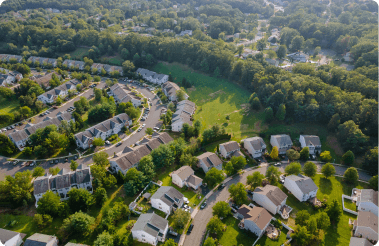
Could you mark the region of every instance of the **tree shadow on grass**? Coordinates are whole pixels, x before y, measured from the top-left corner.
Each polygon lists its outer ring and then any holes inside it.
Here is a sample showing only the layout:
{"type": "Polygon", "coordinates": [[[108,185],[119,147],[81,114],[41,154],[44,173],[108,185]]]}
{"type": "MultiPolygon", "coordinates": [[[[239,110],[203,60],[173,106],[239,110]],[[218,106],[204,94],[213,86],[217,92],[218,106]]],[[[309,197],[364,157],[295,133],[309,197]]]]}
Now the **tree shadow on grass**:
{"type": "Polygon", "coordinates": [[[320,191],[324,194],[326,194],[330,195],[333,189],[333,185],[331,181],[329,179],[322,177],[321,179],[320,177],[319,187],[320,191]]]}

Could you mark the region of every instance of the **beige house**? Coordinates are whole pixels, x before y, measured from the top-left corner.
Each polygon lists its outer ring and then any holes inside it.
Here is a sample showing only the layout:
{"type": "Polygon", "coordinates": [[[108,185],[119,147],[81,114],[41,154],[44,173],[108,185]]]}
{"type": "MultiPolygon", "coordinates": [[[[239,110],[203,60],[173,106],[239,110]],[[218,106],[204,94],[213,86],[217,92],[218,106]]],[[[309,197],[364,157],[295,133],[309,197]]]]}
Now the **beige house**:
{"type": "Polygon", "coordinates": [[[219,170],[222,170],[222,160],[214,153],[210,152],[206,152],[199,156],[197,156],[198,161],[199,159],[198,167],[201,167],[205,173],[206,173],[213,167],[219,170]]]}
{"type": "Polygon", "coordinates": [[[240,150],[240,148],[239,144],[235,141],[230,141],[219,145],[220,154],[225,158],[230,158],[234,156],[244,156],[240,150]]]}
{"type": "Polygon", "coordinates": [[[197,190],[202,183],[202,179],[194,175],[194,170],[189,166],[184,166],[173,172],[172,173],[171,178],[172,176],[172,182],[176,185],[181,188],[184,186],[190,187],[196,190],[197,190]]]}
{"type": "Polygon", "coordinates": [[[371,241],[378,242],[378,216],[377,216],[371,212],[362,211],[358,211],[358,218],[353,223],[353,233],[355,237],[360,237],[365,238],[371,241]]]}
{"type": "Polygon", "coordinates": [[[272,218],[273,218],[267,210],[263,208],[259,207],[256,206],[252,208],[244,204],[240,208],[237,212],[237,217],[242,220],[239,224],[239,227],[243,229],[249,230],[259,237],[263,234],[270,223],[272,218]]]}

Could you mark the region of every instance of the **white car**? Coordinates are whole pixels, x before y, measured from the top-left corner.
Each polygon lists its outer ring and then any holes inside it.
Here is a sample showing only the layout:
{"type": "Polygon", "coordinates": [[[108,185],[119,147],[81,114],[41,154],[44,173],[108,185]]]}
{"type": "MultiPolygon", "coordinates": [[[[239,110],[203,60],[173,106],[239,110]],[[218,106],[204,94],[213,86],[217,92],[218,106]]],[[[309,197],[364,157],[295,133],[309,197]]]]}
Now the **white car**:
{"type": "Polygon", "coordinates": [[[157,127],[152,128],[158,131],[160,129],[157,127]]]}
{"type": "Polygon", "coordinates": [[[111,144],[108,140],[104,142],[107,144],[110,145],[111,144]]]}
{"type": "Polygon", "coordinates": [[[143,124],[142,127],[143,128],[147,125],[145,124],[143,124]]]}

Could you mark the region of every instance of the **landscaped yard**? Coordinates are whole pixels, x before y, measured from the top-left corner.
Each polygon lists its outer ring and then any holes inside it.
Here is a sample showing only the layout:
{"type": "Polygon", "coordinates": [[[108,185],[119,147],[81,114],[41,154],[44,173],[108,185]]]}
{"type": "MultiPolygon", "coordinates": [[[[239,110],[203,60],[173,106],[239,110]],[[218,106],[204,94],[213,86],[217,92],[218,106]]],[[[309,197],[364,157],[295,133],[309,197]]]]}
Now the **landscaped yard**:
{"type": "Polygon", "coordinates": [[[283,229],[280,235],[278,240],[272,240],[265,235],[261,237],[258,241],[256,245],[265,246],[279,246],[283,244],[287,241],[286,236],[288,230],[284,228],[283,229]]]}
{"type": "Polygon", "coordinates": [[[348,199],[344,199],[344,204],[345,208],[349,209],[353,211],[356,211],[357,209],[356,205],[352,201],[348,199]]]}
{"type": "Polygon", "coordinates": [[[219,244],[222,245],[227,246],[238,245],[251,246],[253,243],[257,238],[254,234],[246,230],[241,230],[238,226],[238,225],[240,221],[231,216],[229,216],[223,220],[223,223],[227,225],[227,228],[225,232],[224,232],[219,240],[219,244]]]}

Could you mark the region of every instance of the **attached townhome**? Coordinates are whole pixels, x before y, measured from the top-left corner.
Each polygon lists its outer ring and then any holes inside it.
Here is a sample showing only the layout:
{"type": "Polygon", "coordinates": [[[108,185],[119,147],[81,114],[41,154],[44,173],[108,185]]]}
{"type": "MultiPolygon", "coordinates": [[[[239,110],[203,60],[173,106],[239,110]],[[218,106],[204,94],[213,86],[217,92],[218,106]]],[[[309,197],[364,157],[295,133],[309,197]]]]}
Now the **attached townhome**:
{"type": "Polygon", "coordinates": [[[131,102],[135,108],[141,105],[142,103],[142,99],[138,97],[133,93],[129,91],[129,93],[124,89],[121,87],[123,86],[118,83],[117,83],[112,86],[111,86],[109,91],[107,92],[111,97],[112,95],[117,103],[120,103],[125,102],[123,103],[131,102]]]}
{"type": "Polygon", "coordinates": [[[148,69],[139,68],[138,70],[137,68],[136,74],[142,76],[143,79],[155,84],[159,84],[160,85],[168,81],[168,75],[155,73],[155,72],[147,70],[148,69]]]}
{"type": "Polygon", "coordinates": [[[122,67],[118,66],[114,66],[106,64],[104,64],[103,67],[107,73],[107,74],[111,75],[110,74],[116,71],[118,71],[121,77],[122,75],[123,77],[123,71],[122,67]]]}
{"type": "Polygon", "coordinates": [[[31,236],[27,238],[24,244],[24,246],[58,246],[59,241],[57,237],[55,236],[48,235],[36,233],[31,236]]]}
{"type": "Polygon", "coordinates": [[[86,149],[92,146],[92,141],[96,138],[100,138],[105,140],[109,137],[114,134],[118,134],[124,126],[128,129],[132,124],[132,120],[127,114],[124,113],[117,115],[112,118],[102,122],[92,127],[87,129],[86,131],[75,134],[76,143],[79,148],[86,149]]]}
{"type": "Polygon", "coordinates": [[[358,218],[353,223],[353,235],[356,237],[360,237],[365,238],[371,241],[375,245],[378,241],[378,216],[371,212],[362,211],[358,211],[358,218]]]}
{"type": "Polygon", "coordinates": [[[266,229],[269,225],[273,217],[270,214],[265,208],[259,207],[256,206],[252,208],[244,204],[239,208],[237,212],[237,217],[242,221],[239,223],[239,227],[250,231],[259,237],[264,233],[266,229]]]}
{"type": "Polygon", "coordinates": [[[184,200],[184,195],[178,191],[178,190],[173,187],[169,186],[161,186],[151,197],[151,199],[150,199],[152,207],[164,212],[164,213],[169,214],[177,209],[181,208],[183,204],[184,200]]]}
{"type": "Polygon", "coordinates": [[[38,84],[43,87],[48,89],[50,88],[50,84],[49,83],[52,78],[53,74],[55,74],[59,79],[60,75],[59,75],[55,72],[53,72],[43,75],[38,75],[30,77],[30,79],[35,81],[38,84]]]}
{"type": "Polygon", "coordinates": [[[199,156],[197,156],[198,161],[199,159],[198,166],[199,167],[201,167],[206,174],[211,168],[215,168],[219,170],[222,170],[222,161],[215,153],[209,152],[205,152],[207,153],[204,153],[199,156]]]}
{"type": "Polygon", "coordinates": [[[23,59],[23,57],[18,55],[2,54],[0,54],[0,61],[7,63],[11,62],[22,63],[23,59]]]}
{"type": "Polygon", "coordinates": [[[230,141],[219,145],[219,148],[221,156],[225,158],[230,158],[234,156],[244,156],[240,150],[240,148],[239,144],[235,141],[230,141]]]}
{"type": "Polygon", "coordinates": [[[183,111],[191,115],[191,116],[195,113],[196,109],[196,105],[195,103],[188,100],[184,100],[179,102],[178,101],[176,108],[176,112],[179,111],[183,111]]]}
{"type": "Polygon", "coordinates": [[[294,61],[301,62],[305,62],[307,61],[307,57],[301,52],[297,52],[289,54],[286,56],[294,61]]]}
{"type": "Polygon", "coordinates": [[[152,245],[156,245],[160,242],[164,242],[168,229],[169,222],[165,219],[154,213],[150,213],[146,214],[141,214],[131,230],[133,239],[143,243],[147,243],[152,245]]]}
{"type": "Polygon", "coordinates": [[[46,104],[47,103],[54,103],[55,100],[59,97],[63,97],[67,96],[69,91],[76,91],[76,85],[80,84],[82,83],[78,80],[76,78],[65,83],[38,96],[37,99],[42,102],[46,104]]]}
{"type": "Polygon", "coordinates": [[[196,190],[197,190],[200,185],[202,185],[202,179],[194,175],[194,170],[189,166],[182,166],[182,167],[172,173],[171,178],[172,176],[172,183],[176,185],[181,188],[184,186],[190,187],[196,190]]]}
{"type": "Polygon", "coordinates": [[[5,246],[18,246],[22,245],[23,242],[23,238],[27,235],[18,232],[10,231],[5,229],[1,229],[0,227],[0,245],[5,246]]]}
{"type": "Polygon", "coordinates": [[[4,74],[0,73],[0,85],[2,86],[6,86],[11,84],[16,81],[16,78],[15,77],[10,75],[11,74],[4,74]]]}
{"type": "Polygon", "coordinates": [[[365,238],[353,237],[351,237],[350,241],[349,246],[373,246],[373,244],[365,238]]]}
{"type": "Polygon", "coordinates": [[[75,121],[71,114],[67,112],[63,112],[65,113],[60,113],[55,117],[54,118],[46,117],[42,122],[35,124],[28,123],[22,130],[16,130],[8,135],[9,139],[15,144],[20,151],[22,151],[25,145],[29,139],[29,136],[36,132],[37,129],[40,129],[44,128],[49,125],[54,125],[58,126],[60,125],[62,120],[64,120],[68,122],[72,121],[74,122],[75,121]]]}
{"type": "MultiPolygon", "coordinates": [[[[177,101],[177,93],[180,89],[180,87],[175,83],[168,81],[166,83],[162,84],[162,90],[166,96],[170,101],[177,101]]],[[[188,99],[189,96],[186,94],[184,94],[185,99],[188,99]]]]}
{"type": "Polygon", "coordinates": [[[91,66],[91,70],[94,71],[92,70],[97,69],[97,73],[100,74],[101,73],[101,69],[105,66],[103,64],[97,63],[93,63],[91,66]]]}
{"type": "Polygon", "coordinates": [[[367,211],[371,212],[377,216],[378,216],[378,209],[379,211],[378,204],[378,191],[374,191],[373,189],[364,189],[360,190],[355,189],[352,191],[356,190],[358,193],[356,200],[356,204],[358,211],[367,211]]]}
{"type": "Polygon", "coordinates": [[[260,205],[261,206],[274,215],[277,213],[279,213],[281,209],[285,206],[287,198],[287,195],[279,188],[275,186],[269,185],[264,186],[266,187],[258,187],[254,190],[253,195],[253,201],[260,205]]]}
{"type": "Polygon", "coordinates": [[[57,65],[57,60],[52,58],[48,58],[32,56],[30,58],[29,56],[28,62],[30,62],[34,65],[37,62],[43,67],[47,65],[54,67],[58,66],[57,65]]]}
{"type": "Polygon", "coordinates": [[[69,60],[65,60],[62,65],[66,65],[67,67],[73,69],[71,68],[75,68],[79,70],[84,70],[85,64],[85,62],[81,61],[69,60]]]}
{"type": "Polygon", "coordinates": [[[82,164],[74,171],[64,168],[56,175],[52,176],[52,175],[48,173],[41,177],[36,178],[33,184],[34,188],[34,195],[36,202],[36,207],[38,207],[38,202],[41,197],[49,190],[50,190],[58,194],[61,200],[66,200],[69,198],[68,193],[72,188],[80,188],[87,189],[91,194],[93,190],[92,185],[92,179],[90,167],[84,164],[82,164]]]}
{"type": "Polygon", "coordinates": [[[196,109],[196,104],[188,100],[183,100],[177,104],[177,108],[175,112],[172,117],[171,125],[173,133],[174,132],[180,132],[184,123],[187,123],[192,126],[192,116],[194,113],[196,109]]]}
{"type": "Polygon", "coordinates": [[[270,139],[270,143],[273,147],[277,147],[279,152],[279,154],[286,154],[286,151],[290,149],[293,145],[292,141],[289,135],[281,134],[283,135],[272,135],[270,139]]]}
{"type": "Polygon", "coordinates": [[[311,198],[316,197],[317,192],[318,188],[312,179],[309,177],[300,174],[298,175],[290,175],[285,177],[284,185],[287,189],[289,191],[301,202],[307,201],[311,198]]]}
{"type": "Polygon", "coordinates": [[[114,173],[118,173],[120,171],[125,175],[127,171],[131,168],[137,168],[140,160],[145,156],[151,153],[152,150],[158,148],[160,144],[166,144],[174,140],[169,134],[165,132],[166,133],[154,133],[151,140],[143,139],[140,143],[141,145],[134,148],[127,147],[121,152],[117,153],[114,157],[110,159],[110,170],[114,173]]]}
{"type": "Polygon", "coordinates": [[[251,137],[253,138],[248,138],[243,140],[244,147],[249,153],[254,158],[258,158],[262,156],[266,151],[267,146],[261,137],[251,137]]]}
{"type": "Polygon", "coordinates": [[[309,149],[309,154],[313,155],[316,154],[320,154],[321,152],[321,142],[318,136],[312,135],[300,135],[299,141],[301,145],[302,148],[308,147],[309,149]]]}

